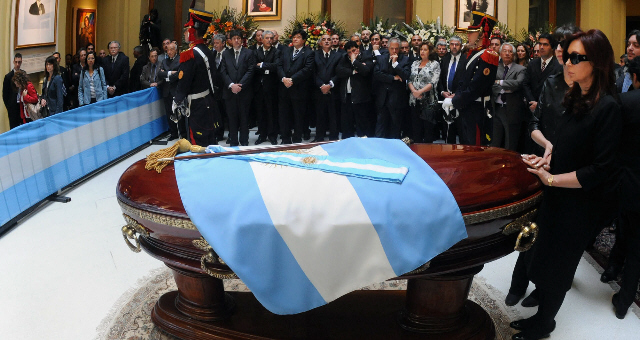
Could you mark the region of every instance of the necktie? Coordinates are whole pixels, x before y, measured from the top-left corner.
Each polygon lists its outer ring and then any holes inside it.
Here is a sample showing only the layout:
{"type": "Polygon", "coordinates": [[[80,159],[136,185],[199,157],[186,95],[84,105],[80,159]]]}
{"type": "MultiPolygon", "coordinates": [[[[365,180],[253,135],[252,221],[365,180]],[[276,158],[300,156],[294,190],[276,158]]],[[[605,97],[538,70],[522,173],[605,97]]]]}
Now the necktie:
{"type": "Polygon", "coordinates": [[[632,83],[631,74],[627,72],[625,75],[623,82],[622,89],[622,93],[625,93],[629,91],[631,87],[632,83]]]}
{"type": "MultiPolygon", "coordinates": [[[[504,68],[504,73],[502,79],[503,80],[505,79],[508,72],[509,68],[510,67],[506,66],[504,68]]],[[[507,104],[506,103],[502,92],[500,95],[500,99],[503,104],[507,104]]]]}
{"type": "Polygon", "coordinates": [[[329,53],[327,52],[323,53],[325,54],[325,59],[328,59],[329,57],[329,53]]]}
{"type": "Polygon", "coordinates": [[[111,67],[113,70],[114,67],[116,58],[114,57],[112,57],[112,63],[111,67]]]}
{"type": "Polygon", "coordinates": [[[237,66],[239,54],[239,51],[235,51],[235,62],[237,66]]]}
{"type": "Polygon", "coordinates": [[[546,63],[543,59],[542,64],[542,72],[544,72],[546,67],[546,63]]]}
{"type": "Polygon", "coordinates": [[[296,59],[297,55],[298,57],[299,49],[296,49],[294,50],[293,59],[296,59]]]}
{"type": "Polygon", "coordinates": [[[455,74],[457,61],[457,57],[453,57],[453,61],[450,68],[447,83],[448,89],[451,89],[455,74]]]}

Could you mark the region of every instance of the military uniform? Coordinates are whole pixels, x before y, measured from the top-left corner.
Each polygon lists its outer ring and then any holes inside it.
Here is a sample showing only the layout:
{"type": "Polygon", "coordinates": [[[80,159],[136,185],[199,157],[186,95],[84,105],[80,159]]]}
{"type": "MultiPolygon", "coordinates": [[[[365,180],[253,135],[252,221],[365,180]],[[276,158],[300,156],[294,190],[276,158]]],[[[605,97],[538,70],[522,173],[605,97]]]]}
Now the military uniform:
{"type": "Polygon", "coordinates": [[[494,18],[484,13],[473,11],[475,25],[469,26],[468,31],[484,30],[478,39],[482,39],[482,46],[478,49],[469,51],[465,70],[461,77],[454,96],[450,102],[454,109],[458,110],[459,115],[457,125],[458,132],[460,139],[460,144],[471,145],[480,145],[484,133],[482,128],[485,115],[485,105],[490,105],[491,90],[496,78],[499,56],[495,51],[488,49],[489,37],[491,31],[496,22],[494,18]]]}

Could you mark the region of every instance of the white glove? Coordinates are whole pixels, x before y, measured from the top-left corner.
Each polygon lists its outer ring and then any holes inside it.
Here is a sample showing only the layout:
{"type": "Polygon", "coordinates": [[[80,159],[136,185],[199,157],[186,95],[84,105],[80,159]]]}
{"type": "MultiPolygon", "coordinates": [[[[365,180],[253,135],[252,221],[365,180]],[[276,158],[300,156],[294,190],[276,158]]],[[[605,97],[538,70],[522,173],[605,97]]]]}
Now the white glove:
{"type": "Polygon", "coordinates": [[[442,107],[445,111],[448,115],[450,111],[454,109],[453,106],[452,102],[452,98],[445,98],[443,102],[442,107]]]}

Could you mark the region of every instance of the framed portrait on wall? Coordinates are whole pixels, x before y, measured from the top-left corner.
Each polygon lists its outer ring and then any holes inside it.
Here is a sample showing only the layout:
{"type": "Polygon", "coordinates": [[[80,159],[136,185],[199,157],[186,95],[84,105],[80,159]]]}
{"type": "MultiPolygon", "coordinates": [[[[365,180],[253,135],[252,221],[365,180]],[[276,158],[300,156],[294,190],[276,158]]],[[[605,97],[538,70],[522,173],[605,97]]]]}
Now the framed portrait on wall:
{"type": "Polygon", "coordinates": [[[82,47],[86,47],[90,43],[95,45],[96,39],[96,9],[76,9],[75,32],[74,36],[75,42],[75,51],[78,51],[82,47]]]}
{"type": "Polygon", "coordinates": [[[281,20],[282,16],[282,0],[243,0],[243,13],[257,21],[281,20]]]}
{"type": "Polygon", "coordinates": [[[475,5],[475,11],[482,12],[497,18],[497,0],[456,0],[455,23],[456,30],[461,31],[466,31],[467,27],[471,25],[473,18],[471,13],[475,5]]]}
{"type": "Polygon", "coordinates": [[[56,39],[57,13],[58,0],[16,0],[15,37],[15,49],[41,46],[56,45],[56,39]]]}

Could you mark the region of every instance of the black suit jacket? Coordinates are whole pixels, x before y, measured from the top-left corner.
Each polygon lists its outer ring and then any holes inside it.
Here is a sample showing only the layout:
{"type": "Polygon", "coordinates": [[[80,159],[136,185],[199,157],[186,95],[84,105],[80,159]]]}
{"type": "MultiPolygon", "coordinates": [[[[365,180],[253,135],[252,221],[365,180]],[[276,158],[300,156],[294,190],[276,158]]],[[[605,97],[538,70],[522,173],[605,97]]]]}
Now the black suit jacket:
{"type": "Polygon", "coordinates": [[[277,68],[278,62],[281,57],[281,51],[276,48],[271,47],[265,55],[264,49],[262,47],[255,50],[255,54],[256,64],[262,63],[262,67],[256,67],[256,72],[255,83],[258,89],[269,95],[277,95],[278,87],[281,78],[279,78],[277,68]]]}
{"type": "Polygon", "coordinates": [[[235,49],[224,50],[223,54],[220,69],[223,81],[223,97],[226,99],[230,99],[234,95],[232,91],[229,87],[232,84],[242,84],[242,90],[237,94],[242,97],[250,99],[252,92],[252,84],[254,72],[256,65],[255,57],[253,51],[246,48],[241,48],[237,63],[235,60],[235,49]]]}
{"type": "MultiPolygon", "coordinates": [[[[210,84],[209,76],[207,70],[204,60],[199,52],[187,50],[181,53],[193,53],[193,57],[186,60],[181,63],[179,68],[182,76],[179,75],[179,79],[174,98],[174,102],[180,103],[186,99],[189,94],[197,94],[207,90],[212,90],[210,84]]],[[[196,47],[205,54],[209,62],[210,68],[210,76],[215,82],[217,71],[215,67],[214,54],[205,44],[198,44],[196,47]]],[[[214,122],[211,114],[209,120],[202,126],[212,126],[214,122]]],[[[206,96],[209,98],[213,101],[213,96],[206,96]]]]}
{"type": "Polygon", "coordinates": [[[278,76],[280,81],[283,78],[291,78],[293,81],[293,86],[287,89],[281,81],[281,90],[287,90],[283,93],[289,93],[294,98],[301,100],[307,100],[308,92],[313,76],[314,68],[314,53],[309,47],[304,46],[294,60],[293,57],[294,48],[292,47],[287,48],[283,51],[278,64],[278,76]]]}
{"type": "MultiPolygon", "coordinates": [[[[440,76],[437,88],[438,88],[438,94],[441,99],[443,98],[441,95],[442,92],[447,92],[448,87],[447,83],[448,79],[449,65],[451,61],[452,55],[449,53],[443,57],[443,58],[440,62],[440,70],[441,68],[440,76]]],[[[466,54],[460,53],[450,90],[454,94],[460,81],[461,77],[464,73],[467,59],[466,54]]]]}
{"type": "Polygon", "coordinates": [[[142,84],[140,79],[144,66],[148,64],[149,60],[147,56],[141,55],[136,60],[133,66],[130,71],[129,87],[128,88],[129,92],[134,92],[142,89],[142,84]]]}
{"type": "Polygon", "coordinates": [[[407,56],[400,55],[397,61],[398,65],[394,68],[389,62],[390,55],[385,54],[377,57],[377,62],[374,68],[374,77],[375,81],[374,88],[374,92],[376,96],[376,106],[383,107],[386,102],[389,106],[397,108],[407,107],[409,104],[409,98],[407,92],[407,82],[410,76],[411,71],[410,69],[411,65],[407,56]],[[396,75],[403,79],[400,81],[393,79],[396,75]]]}
{"type": "Polygon", "coordinates": [[[328,60],[325,58],[323,50],[316,50],[315,53],[315,88],[316,90],[323,85],[333,82],[334,86],[337,92],[339,86],[339,80],[336,73],[336,68],[341,59],[342,54],[337,52],[331,52],[328,60]]]}
{"type": "Polygon", "coordinates": [[[353,63],[351,61],[348,54],[342,53],[336,69],[336,74],[340,80],[340,96],[342,102],[345,103],[347,95],[347,85],[350,78],[350,83],[352,88],[351,97],[351,102],[355,104],[365,103],[371,101],[371,84],[369,76],[372,73],[374,65],[371,58],[359,55],[353,63]]]}
{"type": "Polygon", "coordinates": [[[119,52],[115,63],[112,63],[112,57],[108,54],[103,60],[103,67],[107,86],[116,86],[115,96],[128,93],[129,71],[129,59],[123,52],[119,52]]]}
{"type": "Polygon", "coordinates": [[[640,194],[640,149],[637,148],[640,143],[640,135],[638,132],[640,129],[640,98],[640,91],[635,90],[621,94],[620,99],[622,106],[622,114],[623,124],[620,147],[618,152],[621,171],[621,198],[620,202],[623,207],[630,210],[640,211],[640,200],[637,199],[640,194]]]}
{"type": "MultiPolygon", "coordinates": [[[[616,80],[616,88],[618,93],[622,93],[623,89],[624,79],[627,74],[627,72],[622,72],[622,73],[616,80]]],[[[627,90],[627,91],[631,91],[634,90],[633,85],[631,85],[627,90]]]]}
{"type": "Polygon", "coordinates": [[[10,123],[10,128],[14,128],[22,123],[20,116],[20,112],[19,105],[17,102],[17,92],[12,81],[14,74],[13,68],[9,73],[5,75],[3,83],[3,101],[6,108],[7,108],[9,121],[10,123]]]}
{"type": "Polygon", "coordinates": [[[162,78],[166,81],[162,86],[162,94],[164,98],[169,97],[173,97],[175,94],[175,92],[179,78],[179,72],[178,72],[180,65],[179,55],[175,55],[172,61],[167,57],[163,59],[158,74],[158,78],[162,78]],[[168,82],[166,78],[169,71],[177,71],[172,73],[168,78],[168,82]]]}
{"type": "Polygon", "coordinates": [[[550,62],[545,68],[544,72],[541,71],[541,58],[537,58],[530,61],[525,73],[525,79],[523,85],[524,93],[527,101],[538,101],[544,83],[548,77],[561,71],[562,71],[562,67],[558,62],[556,58],[552,57],[550,62]]]}

